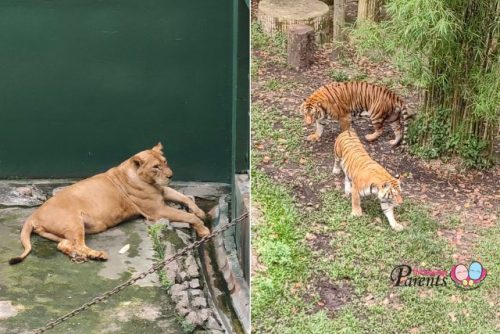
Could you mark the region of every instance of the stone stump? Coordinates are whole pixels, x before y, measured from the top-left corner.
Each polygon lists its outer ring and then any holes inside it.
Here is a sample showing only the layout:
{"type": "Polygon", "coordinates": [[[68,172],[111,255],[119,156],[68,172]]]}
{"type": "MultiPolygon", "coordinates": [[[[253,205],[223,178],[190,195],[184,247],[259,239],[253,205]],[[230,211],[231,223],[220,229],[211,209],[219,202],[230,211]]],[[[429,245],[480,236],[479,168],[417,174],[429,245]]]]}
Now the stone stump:
{"type": "Polygon", "coordinates": [[[316,42],[320,43],[328,41],[329,36],[331,35],[332,23],[330,8],[324,2],[317,0],[263,0],[259,2],[257,17],[262,26],[264,32],[269,35],[273,35],[277,32],[287,33],[290,26],[298,24],[311,26],[315,32],[316,42]]]}
{"type": "Polygon", "coordinates": [[[291,25],[288,30],[287,46],[288,50],[288,65],[298,71],[309,68],[308,67],[312,64],[314,48],[314,30],[312,27],[304,25],[291,25]]]}

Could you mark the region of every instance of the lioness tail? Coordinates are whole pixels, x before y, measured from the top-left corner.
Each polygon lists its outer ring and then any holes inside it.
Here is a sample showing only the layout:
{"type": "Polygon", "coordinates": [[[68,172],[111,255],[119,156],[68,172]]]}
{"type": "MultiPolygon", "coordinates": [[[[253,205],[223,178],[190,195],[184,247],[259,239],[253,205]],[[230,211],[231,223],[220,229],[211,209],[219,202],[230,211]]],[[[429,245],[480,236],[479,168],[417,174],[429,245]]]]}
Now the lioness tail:
{"type": "Polygon", "coordinates": [[[21,233],[21,238],[20,236],[21,242],[22,244],[25,249],[23,253],[18,257],[11,258],[8,263],[11,265],[17,264],[23,261],[25,257],[29,254],[32,248],[31,245],[30,238],[33,228],[33,226],[30,220],[27,220],[24,224],[21,233]]]}

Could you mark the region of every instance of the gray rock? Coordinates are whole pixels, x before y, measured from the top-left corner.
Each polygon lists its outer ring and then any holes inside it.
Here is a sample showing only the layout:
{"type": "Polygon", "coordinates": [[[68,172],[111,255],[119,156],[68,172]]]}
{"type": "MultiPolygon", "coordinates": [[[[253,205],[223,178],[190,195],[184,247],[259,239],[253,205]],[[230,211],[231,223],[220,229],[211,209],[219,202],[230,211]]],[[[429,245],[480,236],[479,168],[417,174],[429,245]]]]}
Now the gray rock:
{"type": "Polygon", "coordinates": [[[211,313],[210,309],[204,308],[205,309],[201,309],[198,313],[198,316],[204,321],[206,321],[211,314],[211,313]]]}
{"type": "Polygon", "coordinates": [[[178,271],[176,275],[175,274],[175,279],[176,283],[181,283],[187,280],[188,276],[186,272],[182,271],[178,271]]]}
{"type": "Polygon", "coordinates": [[[204,296],[204,294],[202,290],[198,289],[194,289],[190,290],[190,293],[192,297],[204,296]]]}
{"type": "Polygon", "coordinates": [[[189,313],[189,309],[185,307],[180,306],[182,305],[177,304],[175,307],[175,311],[181,316],[184,317],[189,313]]]}
{"type": "Polygon", "coordinates": [[[189,298],[187,292],[183,292],[186,294],[181,295],[179,300],[176,303],[176,305],[180,307],[187,308],[189,307],[189,298]]]}
{"type": "Polygon", "coordinates": [[[192,311],[185,317],[185,320],[189,323],[194,324],[192,325],[197,325],[199,326],[203,324],[203,322],[196,312],[192,311]]]}
{"type": "Polygon", "coordinates": [[[218,321],[212,316],[209,316],[206,326],[208,329],[215,330],[222,330],[222,328],[218,321]]]}
{"type": "Polygon", "coordinates": [[[177,222],[171,222],[171,226],[178,229],[181,228],[189,229],[190,228],[190,224],[189,223],[177,222]]]}
{"type": "Polygon", "coordinates": [[[0,301],[0,320],[15,316],[18,314],[18,310],[13,306],[11,301],[10,300],[8,301],[0,301]]]}
{"type": "MultiPolygon", "coordinates": [[[[179,265],[177,261],[173,261],[165,266],[164,270],[166,274],[168,279],[172,282],[174,282],[178,271],[179,271],[179,265]]],[[[167,241],[165,247],[165,257],[167,258],[175,254],[175,248],[173,244],[167,241]]]]}
{"type": "Polygon", "coordinates": [[[191,302],[192,307],[203,307],[203,308],[207,306],[207,302],[205,298],[203,297],[195,297],[191,302]]]}
{"type": "Polygon", "coordinates": [[[38,206],[42,204],[47,198],[43,191],[37,187],[33,185],[18,187],[12,187],[4,185],[0,185],[0,206],[14,206],[29,207],[38,206]]]}
{"type": "Polygon", "coordinates": [[[189,255],[186,259],[184,263],[184,267],[185,265],[187,275],[191,278],[195,278],[199,277],[199,274],[198,265],[193,255],[189,255]]]}
{"type": "Polygon", "coordinates": [[[200,283],[199,279],[192,279],[189,283],[190,288],[192,289],[196,289],[200,288],[200,283]]]}

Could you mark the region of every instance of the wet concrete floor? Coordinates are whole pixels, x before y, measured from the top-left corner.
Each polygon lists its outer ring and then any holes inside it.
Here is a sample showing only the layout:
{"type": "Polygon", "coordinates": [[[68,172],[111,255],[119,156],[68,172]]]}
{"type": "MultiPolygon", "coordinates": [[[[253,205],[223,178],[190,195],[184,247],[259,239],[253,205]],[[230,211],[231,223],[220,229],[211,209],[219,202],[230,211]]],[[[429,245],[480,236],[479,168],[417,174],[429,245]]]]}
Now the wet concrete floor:
{"type": "MultiPolygon", "coordinates": [[[[30,208],[0,208],[0,333],[25,333],[37,328],[90,300],[101,293],[111,289],[129,278],[136,273],[147,270],[153,262],[153,253],[152,244],[147,232],[147,225],[141,220],[123,223],[112,229],[100,234],[86,237],[88,245],[94,249],[107,251],[110,258],[107,262],[99,262],[91,261],[79,264],[71,262],[68,257],[58,251],[56,243],[33,234],[31,238],[33,249],[30,255],[20,264],[11,266],[7,263],[9,259],[22,253],[22,247],[19,240],[20,230],[24,221],[34,209],[30,208]],[[123,254],[118,253],[127,244],[131,245],[129,250],[123,254]]],[[[134,333],[160,333],[173,334],[182,333],[182,329],[176,319],[171,301],[160,285],[156,274],[152,274],[143,280],[127,288],[107,301],[96,305],[53,329],[49,333],[118,333],[123,334],[134,333]]]]}

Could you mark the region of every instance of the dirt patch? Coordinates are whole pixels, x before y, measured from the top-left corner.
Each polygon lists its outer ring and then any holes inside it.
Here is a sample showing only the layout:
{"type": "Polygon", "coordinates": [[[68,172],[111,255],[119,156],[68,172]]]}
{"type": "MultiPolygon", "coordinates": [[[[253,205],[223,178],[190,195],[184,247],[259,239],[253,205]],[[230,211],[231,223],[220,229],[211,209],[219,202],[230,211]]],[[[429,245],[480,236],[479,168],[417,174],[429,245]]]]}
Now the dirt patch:
{"type": "Polygon", "coordinates": [[[336,283],[333,283],[327,280],[319,279],[319,278],[312,281],[310,286],[315,288],[305,299],[308,303],[312,304],[313,308],[312,312],[315,313],[321,310],[325,311],[329,317],[333,317],[335,313],[345,305],[351,302],[353,293],[353,289],[349,281],[343,280],[336,283]]]}

